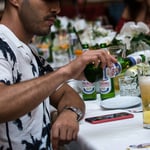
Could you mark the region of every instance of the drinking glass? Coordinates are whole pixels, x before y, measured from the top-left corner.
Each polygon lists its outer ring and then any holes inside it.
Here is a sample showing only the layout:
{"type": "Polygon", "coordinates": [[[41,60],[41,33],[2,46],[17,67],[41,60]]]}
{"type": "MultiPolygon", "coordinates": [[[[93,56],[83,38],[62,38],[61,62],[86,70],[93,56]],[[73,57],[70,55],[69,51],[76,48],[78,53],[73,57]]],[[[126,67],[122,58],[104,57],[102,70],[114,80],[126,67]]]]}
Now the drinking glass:
{"type": "Polygon", "coordinates": [[[120,96],[139,96],[140,94],[140,92],[138,82],[137,76],[133,77],[129,76],[123,76],[119,78],[119,86],[120,96]]]}
{"type": "Polygon", "coordinates": [[[143,65],[145,66],[140,66],[142,67],[138,68],[139,74],[138,78],[139,80],[140,91],[142,100],[143,114],[143,127],[149,129],[150,129],[150,66],[148,65],[143,65]]]}
{"type": "Polygon", "coordinates": [[[53,43],[54,59],[54,64],[57,69],[58,66],[58,68],[63,66],[69,63],[70,61],[68,52],[69,44],[69,39],[67,33],[65,31],[61,31],[57,34],[56,35],[53,43]]]}

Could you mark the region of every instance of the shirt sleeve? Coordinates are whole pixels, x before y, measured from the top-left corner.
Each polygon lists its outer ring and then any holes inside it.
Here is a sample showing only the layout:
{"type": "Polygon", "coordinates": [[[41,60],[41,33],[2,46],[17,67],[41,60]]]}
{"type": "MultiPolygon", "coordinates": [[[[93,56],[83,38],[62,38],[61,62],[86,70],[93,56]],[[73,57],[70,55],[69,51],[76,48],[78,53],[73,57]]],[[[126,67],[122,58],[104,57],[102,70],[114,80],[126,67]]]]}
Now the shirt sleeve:
{"type": "Polygon", "coordinates": [[[9,62],[5,59],[0,57],[0,82],[2,82],[8,85],[12,84],[13,82],[12,72],[12,68],[9,62]]]}

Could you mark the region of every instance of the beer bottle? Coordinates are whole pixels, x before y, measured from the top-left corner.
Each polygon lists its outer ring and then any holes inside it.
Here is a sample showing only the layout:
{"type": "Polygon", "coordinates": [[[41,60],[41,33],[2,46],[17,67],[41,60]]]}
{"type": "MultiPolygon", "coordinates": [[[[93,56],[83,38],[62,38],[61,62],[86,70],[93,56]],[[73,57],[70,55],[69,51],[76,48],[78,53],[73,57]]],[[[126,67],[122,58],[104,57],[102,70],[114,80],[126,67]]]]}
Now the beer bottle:
{"type": "Polygon", "coordinates": [[[127,76],[136,77],[138,74],[138,67],[142,65],[142,64],[146,62],[146,56],[143,54],[141,54],[137,55],[133,53],[134,54],[129,55],[132,56],[133,55],[137,58],[136,61],[137,59],[136,64],[138,65],[136,65],[132,67],[131,67],[125,71],[124,75],[127,76]]]}
{"type": "MultiPolygon", "coordinates": [[[[86,80],[82,80],[81,83],[82,81],[82,98],[85,100],[95,100],[97,97],[96,89],[96,85],[93,81],[93,83],[86,80]]],[[[87,44],[82,44],[82,51],[85,51],[89,49],[89,45],[87,44]]]]}
{"type": "MultiPolygon", "coordinates": [[[[130,76],[134,77],[137,76],[138,72],[138,64],[144,63],[146,62],[146,56],[143,54],[139,54],[139,55],[132,53],[134,54],[129,55],[133,57],[133,55],[135,59],[136,57],[136,63],[137,65],[134,66],[127,69],[124,74],[126,76],[130,76]]],[[[129,57],[128,55],[127,57],[129,57]]]]}
{"type": "Polygon", "coordinates": [[[72,27],[71,23],[69,23],[68,28],[69,40],[70,46],[68,52],[69,50],[69,56],[70,60],[73,60],[75,58],[74,51],[76,48],[78,44],[78,40],[76,34],[73,29],[73,25],[72,27]]]}
{"type": "Polygon", "coordinates": [[[86,80],[82,80],[82,98],[85,100],[95,100],[97,98],[96,87],[95,83],[92,83],[86,80]]]}
{"type": "Polygon", "coordinates": [[[82,44],[82,50],[84,51],[89,50],[89,45],[85,43],[86,44],[82,44]]]}
{"type": "Polygon", "coordinates": [[[124,58],[119,57],[118,60],[119,61],[111,66],[113,67],[108,67],[106,66],[103,70],[100,66],[100,63],[97,68],[96,66],[95,68],[94,64],[88,64],[84,70],[84,72],[86,79],[90,82],[94,82],[98,81],[102,79],[107,79],[108,77],[112,78],[118,75],[123,72],[124,72],[130,67],[136,65],[136,61],[135,61],[134,57],[130,57],[124,58]]]}
{"type": "Polygon", "coordinates": [[[137,65],[138,64],[146,61],[146,56],[143,54],[138,54],[140,55],[136,54],[132,53],[134,54],[132,54],[126,57],[133,57],[135,60],[137,65]]]}
{"type": "Polygon", "coordinates": [[[109,76],[107,79],[103,79],[99,81],[100,93],[101,100],[103,100],[109,98],[115,97],[115,93],[114,84],[113,78],[109,78],[109,76]]]}
{"type": "Polygon", "coordinates": [[[105,43],[101,43],[99,47],[102,48],[107,48],[107,44],[105,43]]]}
{"type": "MultiPolygon", "coordinates": [[[[106,78],[100,79],[100,81],[98,81],[99,85],[99,89],[101,100],[103,100],[109,98],[115,97],[115,96],[114,81],[112,77],[111,79],[108,75],[106,78]]],[[[107,51],[107,44],[105,43],[101,43],[100,46],[100,48],[106,49],[107,51]]]]}

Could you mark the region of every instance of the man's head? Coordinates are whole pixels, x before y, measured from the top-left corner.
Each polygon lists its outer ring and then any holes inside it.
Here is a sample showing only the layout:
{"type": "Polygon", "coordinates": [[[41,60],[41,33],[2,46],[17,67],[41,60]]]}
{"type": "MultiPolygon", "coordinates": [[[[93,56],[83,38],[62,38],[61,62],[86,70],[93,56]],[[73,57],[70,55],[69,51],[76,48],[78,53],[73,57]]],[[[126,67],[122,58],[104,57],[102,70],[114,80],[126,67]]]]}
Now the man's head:
{"type": "Polygon", "coordinates": [[[53,24],[57,14],[60,12],[60,0],[5,0],[5,7],[4,14],[2,18],[2,23],[9,27],[17,34],[19,34],[19,32],[23,32],[20,34],[24,34],[22,36],[45,35],[49,33],[51,25],[53,24]]]}

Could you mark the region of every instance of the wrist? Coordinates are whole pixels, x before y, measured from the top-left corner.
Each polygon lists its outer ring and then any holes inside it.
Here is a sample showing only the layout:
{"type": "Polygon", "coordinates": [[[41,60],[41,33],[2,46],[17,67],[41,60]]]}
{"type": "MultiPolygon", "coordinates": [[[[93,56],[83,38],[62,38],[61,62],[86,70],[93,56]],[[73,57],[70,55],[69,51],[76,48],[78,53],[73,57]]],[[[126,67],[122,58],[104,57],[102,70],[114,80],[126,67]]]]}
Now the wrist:
{"type": "Polygon", "coordinates": [[[77,121],[80,121],[83,117],[83,113],[79,108],[72,106],[67,106],[62,110],[68,110],[75,113],[77,117],[77,121]]]}
{"type": "Polygon", "coordinates": [[[70,79],[69,72],[65,70],[67,69],[64,69],[67,67],[62,67],[59,69],[63,78],[64,83],[65,82],[69,80],[70,79]]]}

